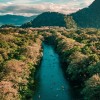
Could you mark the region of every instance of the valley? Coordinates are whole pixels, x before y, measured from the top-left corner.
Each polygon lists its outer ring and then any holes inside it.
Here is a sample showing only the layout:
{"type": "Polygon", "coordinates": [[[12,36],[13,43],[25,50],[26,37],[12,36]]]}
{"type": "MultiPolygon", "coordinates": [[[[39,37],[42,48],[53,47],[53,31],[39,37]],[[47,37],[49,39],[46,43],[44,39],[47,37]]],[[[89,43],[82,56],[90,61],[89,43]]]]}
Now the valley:
{"type": "Polygon", "coordinates": [[[0,100],[100,100],[100,4],[100,0],[41,0],[1,0],[0,3],[0,62],[0,100]],[[87,8],[80,9],[85,6],[87,8]]]}
{"type": "Polygon", "coordinates": [[[74,95],[79,96],[73,91],[75,90],[79,90],[78,94],[81,94],[81,98],[83,98],[89,100],[99,100],[100,98],[100,29],[90,28],[89,28],[67,29],[63,27],[53,27],[45,29],[44,27],[42,28],[28,28],[24,29],[20,28],[1,28],[0,31],[0,69],[0,99],[3,100],[30,100],[34,97],[34,100],[42,99],[43,100],[44,94],[48,95],[45,98],[49,97],[53,99],[57,98],[61,100],[66,98],[70,100],[76,100],[74,99],[74,95]],[[62,94],[60,93],[63,93],[63,97],[62,99],[58,96],[62,94]],[[50,44],[50,46],[46,44],[42,46],[43,42],[50,44]],[[58,90],[62,88],[64,88],[60,91],[58,90]],[[52,47],[51,45],[53,45],[53,49],[52,47]],[[51,64],[53,63],[54,65],[51,64]],[[52,80],[51,78],[52,75],[52,80]]]}

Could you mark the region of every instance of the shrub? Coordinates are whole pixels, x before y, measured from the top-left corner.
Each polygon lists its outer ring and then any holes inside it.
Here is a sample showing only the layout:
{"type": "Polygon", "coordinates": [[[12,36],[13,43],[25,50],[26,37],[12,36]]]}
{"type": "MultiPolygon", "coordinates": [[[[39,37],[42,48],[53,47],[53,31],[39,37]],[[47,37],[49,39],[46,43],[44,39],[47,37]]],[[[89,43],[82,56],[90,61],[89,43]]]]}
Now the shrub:
{"type": "Polygon", "coordinates": [[[93,75],[90,79],[89,77],[89,81],[88,79],[85,84],[85,88],[83,89],[82,94],[84,94],[85,98],[85,100],[100,100],[100,75],[98,74],[93,75]]]}
{"type": "Polygon", "coordinates": [[[17,91],[18,90],[14,89],[14,84],[10,82],[5,81],[1,81],[0,84],[0,100],[19,100],[19,96],[17,91]]]}
{"type": "Polygon", "coordinates": [[[82,81],[86,79],[87,71],[87,63],[86,65],[87,56],[86,56],[83,54],[79,52],[74,52],[69,58],[68,60],[69,64],[67,69],[67,73],[72,81],[76,80],[77,81],[82,81]]]}
{"type": "Polygon", "coordinates": [[[4,60],[1,54],[0,55],[0,65],[4,60]]]}
{"type": "Polygon", "coordinates": [[[94,65],[98,62],[100,61],[100,60],[97,54],[91,54],[90,56],[89,54],[87,61],[88,59],[89,65],[94,65]]]}
{"type": "Polygon", "coordinates": [[[82,48],[82,52],[85,54],[92,54],[92,50],[89,48],[91,47],[85,46],[82,48]]]}
{"type": "Polygon", "coordinates": [[[17,58],[20,60],[25,61],[27,58],[23,55],[21,55],[17,58]]]}
{"type": "Polygon", "coordinates": [[[100,72],[100,62],[99,62],[94,65],[89,66],[88,69],[90,76],[94,75],[95,74],[99,74],[100,72]]]}

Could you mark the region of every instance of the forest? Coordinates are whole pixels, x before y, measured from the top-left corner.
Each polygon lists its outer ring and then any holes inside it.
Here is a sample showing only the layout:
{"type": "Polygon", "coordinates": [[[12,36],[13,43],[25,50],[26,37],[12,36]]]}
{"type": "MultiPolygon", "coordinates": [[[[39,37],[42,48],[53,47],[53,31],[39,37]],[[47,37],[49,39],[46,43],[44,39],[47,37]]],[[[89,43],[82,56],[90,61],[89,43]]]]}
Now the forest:
{"type": "Polygon", "coordinates": [[[63,27],[51,27],[47,28],[47,29],[44,27],[39,29],[31,28],[24,29],[20,28],[0,28],[0,100],[31,100],[33,93],[35,85],[35,80],[34,80],[36,69],[38,68],[42,58],[43,54],[43,50],[42,43],[44,42],[52,44],[55,48],[55,51],[59,54],[61,61],[62,65],[62,69],[66,69],[64,71],[67,78],[73,85],[73,87],[78,88],[80,88],[80,92],[84,99],[85,100],[100,100],[100,30],[95,28],[79,28],[67,29],[63,27]]]}
{"type": "Polygon", "coordinates": [[[42,41],[42,37],[36,32],[32,32],[31,30],[27,29],[28,30],[18,29],[7,28],[5,29],[0,29],[0,100],[29,100],[26,98],[31,98],[32,94],[32,90],[34,86],[33,85],[34,81],[33,76],[36,69],[37,65],[39,65],[42,55],[42,49],[41,45],[42,41]]]}

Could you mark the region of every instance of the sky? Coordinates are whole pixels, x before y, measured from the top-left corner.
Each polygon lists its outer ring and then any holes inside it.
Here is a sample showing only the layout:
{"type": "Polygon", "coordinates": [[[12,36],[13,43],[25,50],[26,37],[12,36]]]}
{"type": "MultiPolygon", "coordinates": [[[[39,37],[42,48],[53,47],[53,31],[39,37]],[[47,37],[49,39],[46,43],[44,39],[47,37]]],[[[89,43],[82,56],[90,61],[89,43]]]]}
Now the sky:
{"type": "Polygon", "coordinates": [[[0,0],[0,15],[10,14],[15,15],[19,15],[28,16],[37,15],[44,12],[48,11],[53,12],[59,12],[65,14],[69,14],[77,11],[78,10],[89,6],[94,0],[0,0]]]}

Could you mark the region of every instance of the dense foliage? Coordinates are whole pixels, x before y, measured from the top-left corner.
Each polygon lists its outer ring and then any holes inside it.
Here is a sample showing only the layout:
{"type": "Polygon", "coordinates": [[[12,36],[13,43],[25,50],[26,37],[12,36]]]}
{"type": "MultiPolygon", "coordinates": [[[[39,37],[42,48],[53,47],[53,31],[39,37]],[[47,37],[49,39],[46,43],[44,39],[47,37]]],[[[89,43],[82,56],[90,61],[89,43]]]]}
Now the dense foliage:
{"type": "Polygon", "coordinates": [[[100,100],[100,29],[88,28],[85,29],[83,28],[75,29],[77,28],[68,29],[61,27],[52,27],[46,28],[48,27],[45,27],[41,28],[32,28],[28,29],[14,28],[10,28],[0,29],[0,87],[0,99],[3,100],[16,100],[23,99],[23,100],[31,98],[31,94],[32,94],[31,90],[33,87],[34,80],[33,80],[32,76],[34,76],[34,74],[36,67],[35,65],[37,65],[42,55],[41,43],[45,40],[47,42],[54,44],[56,50],[60,56],[61,60],[63,64],[62,68],[66,69],[66,75],[70,82],[76,87],[81,87],[81,93],[84,97],[84,99],[89,100],[100,100]]]}
{"type": "Polygon", "coordinates": [[[21,100],[19,99],[25,100],[29,100],[32,96],[33,91],[32,91],[34,84],[33,86],[34,80],[34,74],[36,67],[39,63],[42,55],[42,51],[41,44],[42,37],[37,34],[37,32],[27,29],[28,30],[7,28],[5,29],[0,29],[0,100],[21,100]]]}
{"type": "Polygon", "coordinates": [[[2,25],[0,28],[16,28],[17,26],[12,25],[14,24],[4,24],[6,25],[2,25]]]}
{"type": "Polygon", "coordinates": [[[49,39],[51,42],[55,43],[55,47],[60,56],[63,63],[63,66],[61,66],[65,69],[66,67],[66,74],[68,78],[75,86],[75,87],[79,86],[82,88],[81,92],[83,96],[84,94],[84,99],[89,100],[100,100],[100,30],[98,29],[89,28],[85,29],[72,29],[58,28],[53,28],[50,32],[49,34],[45,35],[45,38],[49,39]],[[50,34],[51,33],[53,34],[50,34]]]}

